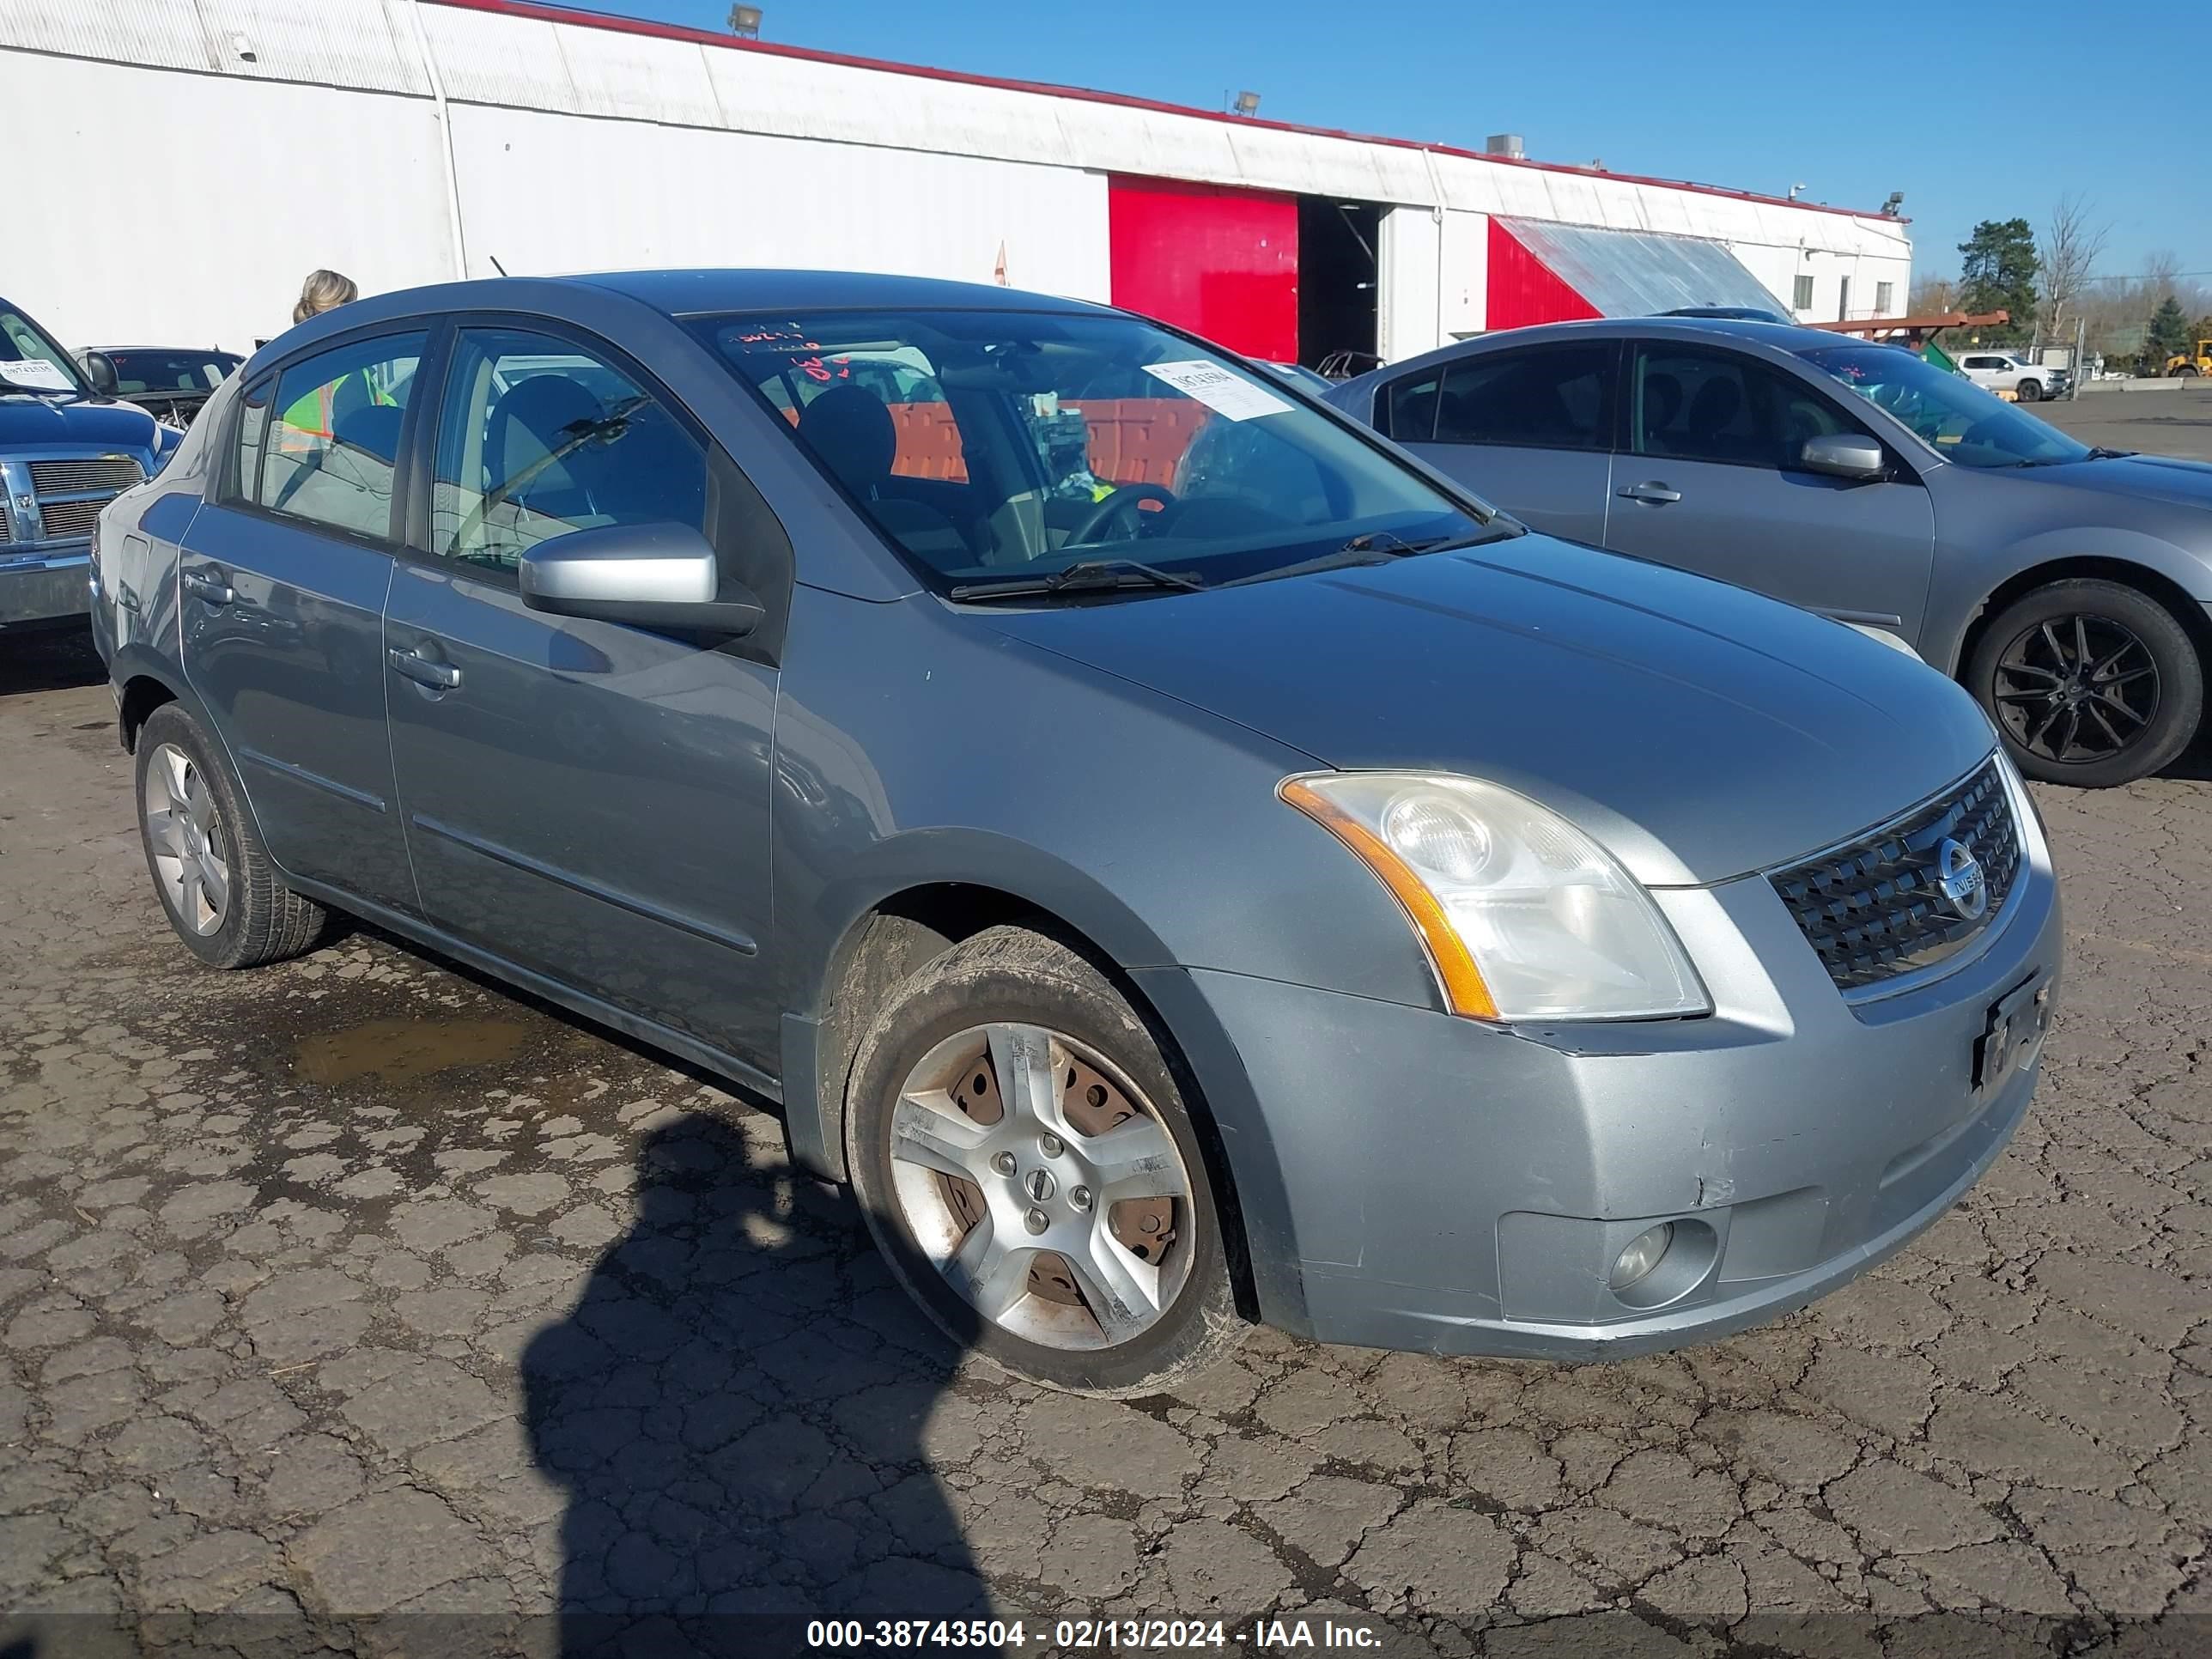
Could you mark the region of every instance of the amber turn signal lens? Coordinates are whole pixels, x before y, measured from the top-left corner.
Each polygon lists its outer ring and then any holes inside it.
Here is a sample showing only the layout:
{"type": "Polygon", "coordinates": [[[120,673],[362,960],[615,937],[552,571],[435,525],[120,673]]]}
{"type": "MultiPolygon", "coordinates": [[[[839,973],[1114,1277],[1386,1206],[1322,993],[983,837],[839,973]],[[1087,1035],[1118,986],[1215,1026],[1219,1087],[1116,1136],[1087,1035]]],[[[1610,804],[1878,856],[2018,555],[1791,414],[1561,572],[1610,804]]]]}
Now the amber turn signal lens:
{"type": "Polygon", "coordinates": [[[1499,1018],[1498,1008],[1474,961],[1437,898],[1387,844],[1366,827],[1302,781],[1293,778],[1280,785],[1279,797],[1328,830],[1365,863],[1404,909],[1423,945],[1451,1012],[1487,1021],[1499,1018]]]}

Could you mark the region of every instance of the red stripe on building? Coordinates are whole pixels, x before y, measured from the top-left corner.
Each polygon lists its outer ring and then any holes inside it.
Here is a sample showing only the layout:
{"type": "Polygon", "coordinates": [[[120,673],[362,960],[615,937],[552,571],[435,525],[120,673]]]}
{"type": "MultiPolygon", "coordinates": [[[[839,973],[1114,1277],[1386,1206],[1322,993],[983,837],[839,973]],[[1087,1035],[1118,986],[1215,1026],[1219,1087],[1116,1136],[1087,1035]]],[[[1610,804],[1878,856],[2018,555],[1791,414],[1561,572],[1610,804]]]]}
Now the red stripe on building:
{"type": "Polygon", "coordinates": [[[1493,216],[1488,222],[1488,245],[1486,327],[1492,331],[1539,324],[1599,318],[1602,313],[1542,262],[1493,216]]]}
{"type": "Polygon", "coordinates": [[[1117,176],[1109,180],[1109,206],[1111,303],[1168,322],[1249,356],[1287,362],[1297,357],[1297,204],[1295,197],[1187,183],[1117,176]]]}

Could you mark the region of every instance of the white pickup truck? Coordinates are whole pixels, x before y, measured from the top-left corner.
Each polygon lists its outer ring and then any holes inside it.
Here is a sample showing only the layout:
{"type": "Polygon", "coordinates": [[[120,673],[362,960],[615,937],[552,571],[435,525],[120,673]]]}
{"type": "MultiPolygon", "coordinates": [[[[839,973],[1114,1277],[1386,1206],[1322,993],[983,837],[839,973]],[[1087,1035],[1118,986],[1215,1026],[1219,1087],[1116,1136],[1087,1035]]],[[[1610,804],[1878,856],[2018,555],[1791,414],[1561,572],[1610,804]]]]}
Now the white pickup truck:
{"type": "Polygon", "coordinates": [[[1993,392],[2010,392],[2019,402],[2033,402],[2064,392],[2069,379],[2069,370],[2057,366],[2033,364],[2008,354],[1985,351],[1966,354],[1956,358],[1961,372],[1974,383],[1993,392]]]}

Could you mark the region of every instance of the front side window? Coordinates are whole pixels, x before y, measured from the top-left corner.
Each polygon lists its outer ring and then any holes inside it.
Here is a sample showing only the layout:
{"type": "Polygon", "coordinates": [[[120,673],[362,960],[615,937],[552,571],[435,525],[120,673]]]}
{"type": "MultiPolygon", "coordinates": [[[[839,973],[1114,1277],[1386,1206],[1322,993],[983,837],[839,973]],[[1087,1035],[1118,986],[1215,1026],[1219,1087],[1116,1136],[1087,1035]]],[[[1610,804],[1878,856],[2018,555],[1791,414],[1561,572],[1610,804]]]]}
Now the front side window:
{"type": "Polygon", "coordinates": [[[390,535],[394,481],[405,408],[412,392],[426,336],[417,332],[349,343],[293,363],[280,372],[255,489],[247,496],[266,510],[356,535],[384,539],[390,535]]]}
{"type": "Polygon", "coordinates": [[[1894,416],[1945,459],[1981,469],[2067,464],[2090,457],[2092,451],[2041,420],[1996,397],[1965,378],[1941,370],[1907,349],[1859,342],[1799,349],[1796,356],[1846,390],[1894,416]]]}
{"type": "Polygon", "coordinates": [[[1610,340],[1571,346],[1480,356],[1452,365],[1444,372],[1434,434],[1437,441],[1588,450],[1608,449],[1613,428],[1612,398],[1620,348],[1610,340]]]}
{"type": "Polygon", "coordinates": [[[1787,470],[1799,466],[1805,442],[1814,437],[1859,431],[1826,400],[1795,379],[1737,354],[1649,343],[1638,348],[1630,411],[1631,448],[1640,455],[1787,470]]]}
{"type": "Polygon", "coordinates": [[[512,572],[526,550],[555,536],[585,528],[654,523],[704,526],[707,477],[705,451],[661,404],[624,372],[563,339],[513,329],[465,330],[458,338],[443,401],[435,450],[429,551],[481,568],[512,572]]]}
{"type": "Polygon", "coordinates": [[[796,443],[933,587],[948,588],[1103,559],[1138,560],[1204,583],[1252,575],[1329,553],[1369,533],[1424,542],[1470,534],[1480,518],[1267,376],[1137,319],[1005,310],[755,314],[696,319],[692,325],[766,403],[796,443]]]}

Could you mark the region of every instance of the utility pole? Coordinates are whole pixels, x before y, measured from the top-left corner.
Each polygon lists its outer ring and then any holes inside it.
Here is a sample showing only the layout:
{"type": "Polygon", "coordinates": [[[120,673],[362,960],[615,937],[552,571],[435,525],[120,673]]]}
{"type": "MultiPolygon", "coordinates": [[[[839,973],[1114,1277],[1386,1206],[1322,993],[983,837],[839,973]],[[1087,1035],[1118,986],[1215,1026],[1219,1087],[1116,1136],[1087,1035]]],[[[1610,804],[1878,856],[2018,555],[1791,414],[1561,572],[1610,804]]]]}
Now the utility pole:
{"type": "Polygon", "coordinates": [[[2086,357],[2084,352],[2086,339],[2086,311],[2076,314],[2076,334],[2072,369],[2069,382],[2068,402],[2077,398],[2087,372],[2086,357]]]}

